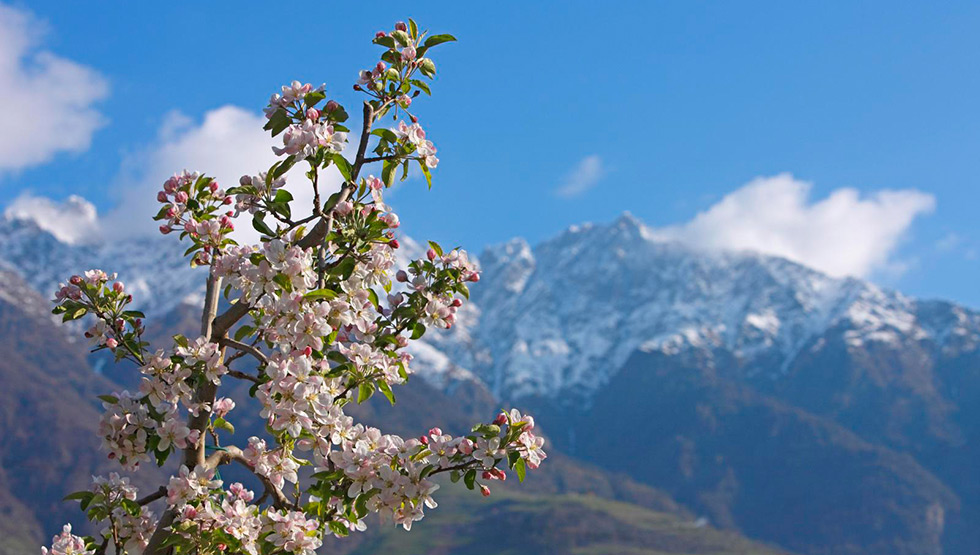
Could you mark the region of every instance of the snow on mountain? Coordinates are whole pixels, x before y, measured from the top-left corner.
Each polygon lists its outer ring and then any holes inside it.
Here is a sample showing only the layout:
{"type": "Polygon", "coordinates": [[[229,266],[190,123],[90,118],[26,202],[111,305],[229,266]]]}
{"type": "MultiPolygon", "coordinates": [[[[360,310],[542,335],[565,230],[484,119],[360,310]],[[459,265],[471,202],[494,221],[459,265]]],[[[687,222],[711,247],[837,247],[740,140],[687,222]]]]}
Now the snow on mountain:
{"type": "MultiPolygon", "coordinates": [[[[747,252],[706,252],[658,239],[638,220],[627,213],[609,225],[578,225],[533,248],[521,238],[488,248],[481,254],[482,280],[472,288],[473,301],[460,312],[456,326],[447,332],[431,331],[412,351],[421,374],[440,387],[479,376],[498,397],[514,399],[530,397],[590,399],[638,349],[679,356],[698,351],[724,351],[734,357],[745,377],[778,377],[807,346],[832,328],[841,326],[848,346],[916,340],[934,343],[937,348],[975,349],[980,343],[980,314],[948,302],[915,300],[855,278],[834,278],[784,259],[747,252]]],[[[48,297],[69,275],[94,267],[118,273],[136,299],[135,304],[149,315],[161,315],[203,294],[204,270],[189,268],[182,254],[185,247],[171,237],[127,237],[124,230],[112,230],[112,239],[80,244],[62,240],[30,219],[10,214],[0,222],[0,265],[19,274],[39,293],[48,297]]],[[[402,264],[423,254],[425,248],[405,237],[398,256],[402,264]]]]}
{"type": "Polygon", "coordinates": [[[636,349],[681,356],[689,352],[724,351],[734,357],[744,376],[777,378],[806,346],[836,326],[843,326],[848,346],[857,347],[867,343],[929,340],[941,348],[953,337],[963,344],[980,340],[980,314],[949,303],[920,302],[854,278],[834,278],[784,259],[747,252],[706,252],[659,240],[643,224],[627,213],[610,225],[579,225],[532,249],[525,241],[515,240],[486,250],[481,258],[484,277],[473,298],[481,310],[470,352],[478,353],[469,368],[485,379],[496,395],[510,398],[567,396],[587,399],[606,383],[636,349]]]}

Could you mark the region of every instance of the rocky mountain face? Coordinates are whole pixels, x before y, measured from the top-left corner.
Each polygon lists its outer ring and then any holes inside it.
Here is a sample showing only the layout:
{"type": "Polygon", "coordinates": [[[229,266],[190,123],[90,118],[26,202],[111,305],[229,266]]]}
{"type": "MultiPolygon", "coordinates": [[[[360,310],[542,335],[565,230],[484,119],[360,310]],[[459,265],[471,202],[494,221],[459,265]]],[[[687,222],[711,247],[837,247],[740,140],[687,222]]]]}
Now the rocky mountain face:
{"type": "MultiPolygon", "coordinates": [[[[658,239],[638,220],[626,215],[609,225],[579,225],[533,248],[520,238],[488,249],[479,256],[483,274],[456,326],[445,333],[430,333],[413,350],[421,377],[407,393],[450,427],[509,402],[532,410],[558,451],[568,454],[571,467],[549,482],[557,495],[602,491],[603,498],[642,504],[621,489],[615,494],[605,471],[582,471],[593,466],[628,475],[633,492],[649,486],[659,499],[677,499],[688,516],[807,554],[970,554],[980,540],[980,475],[975,470],[980,429],[980,313],[948,302],[915,300],[857,279],[836,279],[783,259],[742,252],[700,252],[658,239]]],[[[22,278],[22,287],[50,296],[60,279],[92,266],[119,273],[163,336],[192,321],[183,302],[201,296],[202,271],[188,269],[173,238],[120,238],[86,244],[67,244],[28,220],[9,217],[0,223],[0,261],[22,278]]],[[[3,293],[0,298],[18,318],[42,319],[37,295],[3,293]]],[[[362,416],[393,426],[422,420],[371,405],[362,416]]],[[[92,379],[127,381],[92,358],[75,365],[74,372],[91,372],[83,364],[93,363],[103,372],[92,379]]],[[[417,244],[405,240],[406,257],[421,252],[417,244]]]]}

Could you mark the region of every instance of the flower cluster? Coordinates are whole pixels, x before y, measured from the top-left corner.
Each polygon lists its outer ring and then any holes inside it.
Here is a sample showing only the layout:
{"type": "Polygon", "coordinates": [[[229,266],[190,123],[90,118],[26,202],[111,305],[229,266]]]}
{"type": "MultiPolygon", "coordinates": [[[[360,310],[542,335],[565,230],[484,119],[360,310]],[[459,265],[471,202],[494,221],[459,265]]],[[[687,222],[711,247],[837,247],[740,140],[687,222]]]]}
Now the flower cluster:
{"type": "Polygon", "coordinates": [[[85,538],[72,534],[72,528],[70,524],[66,524],[63,528],[62,532],[52,538],[52,545],[50,549],[46,547],[41,548],[42,555],[96,555],[95,546],[90,543],[86,542],[85,538]]]}
{"type": "Polygon", "coordinates": [[[115,353],[117,360],[126,357],[141,361],[145,343],[141,340],[144,329],[142,321],[143,313],[125,308],[133,301],[132,296],[127,293],[123,282],[116,281],[116,274],[110,275],[101,270],[95,269],[71,277],[66,284],[62,283],[55,295],[56,306],[52,313],[62,315],[62,320],[66,322],[79,319],[88,314],[95,316],[93,324],[84,334],[97,349],[107,348],[115,353]]]}
{"type": "Polygon", "coordinates": [[[234,242],[226,236],[235,229],[232,219],[235,215],[234,211],[227,210],[227,206],[234,202],[233,198],[224,191],[215,180],[199,173],[184,171],[169,178],[163,185],[163,189],[157,193],[157,200],[164,205],[153,219],[165,221],[159,228],[161,233],[166,234],[179,230],[182,238],[189,237],[195,246],[189,252],[197,252],[191,262],[197,265],[208,265],[213,252],[217,252],[227,245],[234,242]]]}

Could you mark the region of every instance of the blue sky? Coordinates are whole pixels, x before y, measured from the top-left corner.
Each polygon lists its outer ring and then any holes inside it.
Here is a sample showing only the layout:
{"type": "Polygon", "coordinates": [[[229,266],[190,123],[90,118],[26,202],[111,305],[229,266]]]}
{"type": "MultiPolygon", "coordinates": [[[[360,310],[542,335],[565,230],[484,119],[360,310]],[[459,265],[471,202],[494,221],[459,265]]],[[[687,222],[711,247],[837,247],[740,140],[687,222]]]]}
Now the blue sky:
{"type": "Polygon", "coordinates": [[[431,193],[417,182],[396,190],[392,199],[410,235],[461,244],[473,251],[520,234],[534,243],[582,221],[609,221],[626,210],[667,234],[712,245],[773,249],[831,271],[859,274],[914,295],[949,298],[980,307],[978,148],[980,144],[980,75],[974,68],[980,46],[980,5],[965,3],[824,3],[580,2],[425,2],[405,11],[405,3],[308,2],[289,14],[250,2],[156,3],[48,1],[6,4],[29,17],[33,43],[18,62],[30,69],[38,52],[48,51],[96,74],[106,88],[87,104],[102,120],[89,134],[92,143],[54,151],[48,161],[0,166],[0,184],[6,204],[25,192],[57,199],[79,193],[105,213],[119,205],[125,188],[140,182],[141,160],[200,125],[207,114],[229,104],[257,114],[278,86],[294,79],[327,85],[328,93],[349,106],[359,100],[349,89],[359,70],[377,59],[378,49],[369,43],[374,32],[410,15],[431,31],[454,33],[460,41],[434,51],[439,70],[432,99],[416,103],[423,123],[439,148],[440,164],[431,193]],[[864,246],[851,263],[832,259],[854,245],[864,246]],[[743,187],[757,177],[793,174],[757,183],[754,196],[743,187]],[[906,196],[891,200],[880,197],[882,190],[903,191],[906,196]],[[731,194],[726,210],[707,211],[731,194]],[[798,215],[788,226],[780,214],[798,215]]]}

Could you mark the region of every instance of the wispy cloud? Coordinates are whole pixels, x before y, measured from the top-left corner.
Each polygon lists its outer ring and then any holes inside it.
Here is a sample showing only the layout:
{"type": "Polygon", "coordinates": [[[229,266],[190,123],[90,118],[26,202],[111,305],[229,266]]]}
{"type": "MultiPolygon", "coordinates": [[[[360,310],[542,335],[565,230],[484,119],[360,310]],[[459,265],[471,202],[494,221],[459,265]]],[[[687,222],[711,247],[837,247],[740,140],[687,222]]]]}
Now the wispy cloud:
{"type": "Polygon", "coordinates": [[[822,200],[812,202],[809,196],[813,184],[798,180],[788,173],[775,176],[758,178],[729,194],[685,224],[654,230],[657,236],[704,248],[751,250],[784,257],[836,276],[866,276],[877,271],[889,273],[900,271],[903,263],[892,258],[901,239],[917,216],[933,211],[935,204],[934,196],[915,190],[882,190],[863,197],[856,189],[839,188],[822,200]]]}
{"type": "Polygon", "coordinates": [[[604,169],[601,158],[597,155],[591,155],[582,159],[575,167],[572,171],[568,173],[561,185],[554,190],[555,194],[560,197],[565,198],[572,198],[580,196],[592,188],[600,181],[604,174],[604,169]]]}
{"type": "Polygon", "coordinates": [[[97,71],[39,48],[46,31],[45,23],[36,19],[29,12],[0,4],[0,95],[6,107],[0,127],[0,170],[20,170],[50,161],[59,152],[80,152],[89,149],[93,133],[105,123],[105,118],[95,109],[94,104],[108,95],[109,89],[107,82],[97,71]]]}

